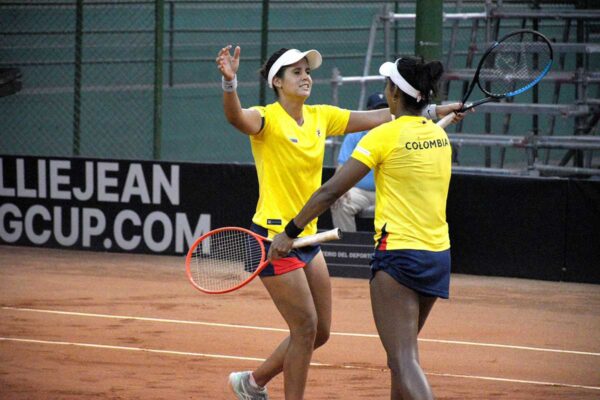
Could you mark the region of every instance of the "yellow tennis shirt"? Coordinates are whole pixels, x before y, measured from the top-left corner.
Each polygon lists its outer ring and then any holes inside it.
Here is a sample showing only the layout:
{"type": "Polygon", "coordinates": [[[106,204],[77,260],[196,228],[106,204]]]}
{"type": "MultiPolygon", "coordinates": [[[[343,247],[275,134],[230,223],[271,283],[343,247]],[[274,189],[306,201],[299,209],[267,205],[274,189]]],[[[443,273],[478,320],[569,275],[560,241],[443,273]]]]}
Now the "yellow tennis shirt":
{"type": "Polygon", "coordinates": [[[385,250],[413,249],[418,250],[441,251],[449,248],[450,244],[446,219],[446,203],[451,174],[451,146],[445,131],[431,121],[419,116],[404,116],[375,128],[362,138],[351,156],[375,170],[376,199],[375,214],[375,238],[378,249],[385,250]]]}
{"type": "MultiPolygon", "coordinates": [[[[325,150],[325,140],[327,136],[344,134],[350,115],[350,111],[327,105],[303,105],[303,116],[304,122],[301,127],[283,108],[279,103],[275,102],[264,107],[260,106],[254,107],[264,119],[264,125],[258,134],[249,136],[259,182],[259,198],[256,211],[252,220],[256,224],[269,230],[269,238],[283,231],[286,224],[296,216],[314,192],[321,186],[323,161],[325,150]]],[[[317,218],[306,226],[301,236],[317,233],[317,218]]]]}

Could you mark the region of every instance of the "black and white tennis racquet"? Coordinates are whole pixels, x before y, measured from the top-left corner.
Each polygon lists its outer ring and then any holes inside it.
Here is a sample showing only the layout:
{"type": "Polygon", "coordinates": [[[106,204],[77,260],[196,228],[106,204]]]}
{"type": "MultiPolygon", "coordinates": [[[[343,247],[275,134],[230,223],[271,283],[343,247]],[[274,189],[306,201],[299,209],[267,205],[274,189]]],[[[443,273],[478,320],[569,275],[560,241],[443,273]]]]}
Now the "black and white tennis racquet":
{"type": "MultiPolygon", "coordinates": [[[[460,112],[466,111],[472,108],[491,101],[512,97],[527,91],[539,83],[550,70],[553,62],[553,50],[550,41],[542,34],[533,30],[524,29],[511,32],[492,44],[483,55],[479,63],[474,76],[462,99],[463,107],[460,112]],[[470,103],[466,102],[473,91],[476,84],[487,97],[470,103]]],[[[450,113],[436,123],[444,129],[452,120],[455,113],[450,113]]]]}

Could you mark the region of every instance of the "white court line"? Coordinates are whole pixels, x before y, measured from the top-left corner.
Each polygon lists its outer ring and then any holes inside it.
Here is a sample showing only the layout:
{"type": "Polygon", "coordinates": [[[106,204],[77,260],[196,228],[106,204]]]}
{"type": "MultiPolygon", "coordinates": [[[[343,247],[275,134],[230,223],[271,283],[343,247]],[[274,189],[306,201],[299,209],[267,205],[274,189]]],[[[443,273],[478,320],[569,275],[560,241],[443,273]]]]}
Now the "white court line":
{"type": "MultiPolygon", "coordinates": [[[[2,309],[7,310],[65,315],[115,319],[124,319],[155,322],[196,325],[242,329],[281,332],[290,332],[286,329],[254,326],[195,321],[142,317],[115,315],[88,313],[39,309],[24,308],[5,306],[1,306],[2,309]]],[[[418,338],[418,340],[424,342],[486,347],[502,348],[507,349],[569,354],[577,355],[596,356],[600,356],[600,353],[569,350],[531,347],[525,346],[509,345],[451,340],[418,338]]],[[[342,332],[331,332],[330,335],[337,336],[380,338],[375,334],[348,333],[342,332]]]]}
{"type": "MultiPolygon", "coordinates": [[[[31,339],[0,337],[0,341],[39,344],[70,346],[90,348],[140,352],[160,354],[211,358],[222,359],[230,359],[248,361],[264,362],[266,359],[260,358],[213,354],[153,349],[125,346],[104,345],[100,344],[70,342],[60,341],[51,341],[31,339]]],[[[566,387],[579,389],[600,390],[600,387],[551,382],[534,381],[505,378],[501,378],[481,376],[440,373],[426,373],[426,375],[445,377],[492,381],[560,387],[566,387]]],[[[349,365],[311,362],[311,366],[318,367],[380,371],[386,371],[386,368],[379,368],[349,365]]]]}

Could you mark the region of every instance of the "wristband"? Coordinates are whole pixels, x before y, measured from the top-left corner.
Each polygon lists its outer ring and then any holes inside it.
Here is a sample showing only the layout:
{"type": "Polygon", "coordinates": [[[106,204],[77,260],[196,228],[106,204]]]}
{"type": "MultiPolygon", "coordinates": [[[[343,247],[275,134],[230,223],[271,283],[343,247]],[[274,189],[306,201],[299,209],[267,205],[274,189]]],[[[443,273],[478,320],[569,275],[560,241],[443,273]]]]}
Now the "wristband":
{"type": "Polygon", "coordinates": [[[222,87],[223,91],[228,92],[234,92],[238,86],[237,75],[234,75],[234,76],[233,80],[229,81],[225,80],[224,76],[222,76],[222,87]]]}
{"type": "Polygon", "coordinates": [[[438,118],[436,108],[436,104],[430,104],[423,110],[422,115],[423,116],[432,120],[437,120],[438,118]]]}
{"type": "Polygon", "coordinates": [[[298,237],[303,230],[303,228],[300,228],[296,226],[293,219],[291,219],[285,227],[285,232],[288,237],[293,239],[298,237]]]}

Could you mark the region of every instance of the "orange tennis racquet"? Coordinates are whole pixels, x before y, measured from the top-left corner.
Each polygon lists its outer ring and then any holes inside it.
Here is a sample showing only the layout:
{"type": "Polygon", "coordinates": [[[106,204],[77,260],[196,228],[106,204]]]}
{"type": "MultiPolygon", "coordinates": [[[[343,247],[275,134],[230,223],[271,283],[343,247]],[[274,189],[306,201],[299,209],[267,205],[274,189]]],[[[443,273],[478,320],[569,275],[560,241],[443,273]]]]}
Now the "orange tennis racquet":
{"type": "MultiPolygon", "coordinates": [[[[213,294],[218,294],[230,292],[240,288],[247,284],[253,279],[267,266],[268,262],[264,242],[271,240],[246,229],[237,227],[226,227],[213,230],[203,235],[195,241],[188,251],[185,263],[187,276],[193,286],[204,293],[213,294]]],[[[331,230],[295,239],[293,248],[317,244],[322,242],[340,239],[342,234],[340,228],[331,230]]]]}

